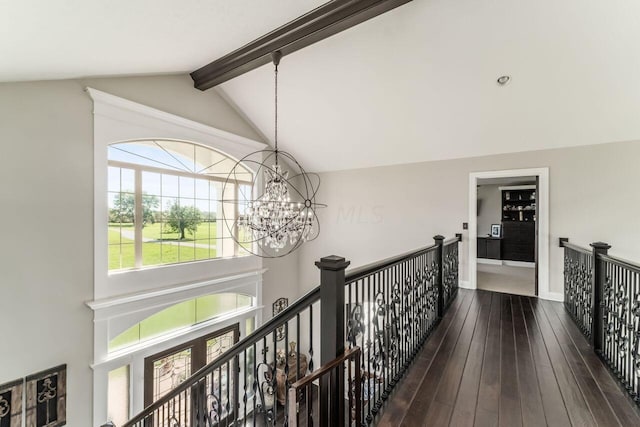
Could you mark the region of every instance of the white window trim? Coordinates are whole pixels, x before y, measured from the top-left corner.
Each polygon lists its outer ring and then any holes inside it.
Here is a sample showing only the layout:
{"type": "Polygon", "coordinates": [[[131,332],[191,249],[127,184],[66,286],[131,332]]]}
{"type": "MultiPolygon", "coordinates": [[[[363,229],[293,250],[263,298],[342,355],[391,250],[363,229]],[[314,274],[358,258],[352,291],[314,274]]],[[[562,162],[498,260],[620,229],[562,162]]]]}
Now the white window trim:
{"type": "Polygon", "coordinates": [[[239,322],[241,334],[245,335],[245,320],[254,317],[257,326],[261,324],[263,259],[251,256],[222,258],[108,273],[108,207],[107,200],[108,146],[112,143],[143,139],[172,139],[192,142],[210,147],[237,159],[266,148],[265,144],[242,137],[91,88],[85,88],[94,104],[94,301],[86,303],[94,310],[94,397],[93,425],[100,425],[106,421],[108,372],[127,363],[130,367],[130,413],[135,414],[143,409],[144,357],[179,344],[202,334],[239,322]],[[158,340],[152,340],[135,347],[135,351],[108,355],[109,321],[125,318],[131,325],[166,307],[201,296],[230,291],[247,294],[255,298],[254,307],[226,314],[183,330],[179,335],[170,334],[158,340]]]}
{"type": "Polygon", "coordinates": [[[96,300],[130,292],[147,290],[152,283],[155,288],[181,284],[186,276],[190,280],[207,279],[213,271],[217,275],[233,274],[242,271],[256,270],[262,267],[261,259],[256,257],[240,257],[229,259],[214,259],[171,265],[169,269],[160,270],[158,266],[128,271],[118,274],[109,274],[108,269],[107,223],[108,219],[107,193],[108,147],[112,143],[143,139],[172,139],[192,142],[210,147],[237,159],[265,148],[265,144],[224,131],[91,88],[86,88],[94,103],[94,246],[94,290],[96,300]]]}

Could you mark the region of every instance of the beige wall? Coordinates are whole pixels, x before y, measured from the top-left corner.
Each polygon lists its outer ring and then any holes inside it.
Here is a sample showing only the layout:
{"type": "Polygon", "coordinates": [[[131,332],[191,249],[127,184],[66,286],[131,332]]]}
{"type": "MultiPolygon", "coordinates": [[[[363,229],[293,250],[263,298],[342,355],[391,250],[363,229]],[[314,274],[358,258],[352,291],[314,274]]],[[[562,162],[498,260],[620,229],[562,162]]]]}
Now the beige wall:
{"type": "Polygon", "coordinates": [[[498,185],[480,185],[477,190],[478,192],[477,197],[478,201],[477,228],[477,236],[485,236],[491,233],[491,224],[500,224],[502,220],[501,202],[501,193],[498,185]]]}
{"type": "Polygon", "coordinates": [[[640,221],[637,213],[640,209],[640,170],[637,166],[640,155],[640,142],[624,142],[581,147],[539,151],[325,173],[321,175],[322,184],[317,200],[329,206],[320,213],[322,232],[319,239],[304,246],[301,255],[300,286],[302,291],[316,285],[318,275],[313,262],[323,256],[334,254],[343,256],[352,261],[352,266],[358,266],[432,243],[435,233],[451,237],[458,232],[463,232],[461,279],[468,280],[467,262],[468,236],[462,229],[462,223],[468,221],[469,172],[511,169],[548,167],[550,172],[550,292],[562,292],[562,256],[557,244],[558,238],[566,236],[576,243],[585,245],[598,240],[609,242],[613,247],[610,253],[640,261],[640,221]]]}
{"type": "MultiPolygon", "coordinates": [[[[0,249],[0,323],[3,327],[0,349],[0,384],[64,363],[68,364],[68,426],[92,426],[92,393],[93,313],[84,303],[93,299],[93,130],[92,101],[83,89],[88,86],[256,140],[261,139],[232,108],[213,91],[203,92],[193,89],[189,76],[145,77],[0,84],[0,135],[2,166],[0,170],[0,222],[3,228],[0,249]]],[[[275,265],[265,278],[264,293],[268,300],[281,293],[270,289],[270,283],[295,283],[296,270],[290,267],[297,259],[291,258],[275,265]]]]}
{"type": "MultiPolygon", "coordinates": [[[[212,90],[205,93],[194,90],[187,75],[153,77],[0,84],[0,134],[2,161],[0,172],[0,221],[4,245],[0,246],[0,323],[4,326],[0,356],[0,384],[66,362],[69,366],[68,426],[91,426],[93,324],[91,311],[83,304],[93,298],[93,179],[92,102],[82,88],[89,86],[256,140],[260,137],[212,90]]],[[[462,222],[468,221],[468,173],[474,171],[535,167],[550,167],[551,203],[551,290],[561,290],[561,252],[555,246],[558,237],[567,236],[580,245],[600,239],[613,244],[612,253],[640,260],[640,223],[638,219],[640,170],[640,143],[633,142],[337,172],[323,174],[319,200],[330,205],[320,213],[322,229],[319,239],[304,246],[298,255],[264,263],[270,270],[265,276],[264,296],[265,312],[270,313],[270,303],[280,296],[294,297],[317,284],[319,276],[313,262],[324,255],[337,254],[347,257],[356,266],[431,243],[434,234],[450,236],[462,230],[462,222]]],[[[466,239],[464,241],[462,279],[466,280],[466,239]]]]}

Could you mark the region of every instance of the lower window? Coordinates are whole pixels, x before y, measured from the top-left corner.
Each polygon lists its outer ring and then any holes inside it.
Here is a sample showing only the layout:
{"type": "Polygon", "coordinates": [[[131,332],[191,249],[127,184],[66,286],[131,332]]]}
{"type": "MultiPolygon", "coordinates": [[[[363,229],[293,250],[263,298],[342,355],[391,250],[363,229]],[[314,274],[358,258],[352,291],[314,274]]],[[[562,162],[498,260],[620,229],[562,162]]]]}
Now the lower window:
{"type": "Polygon", "coordinates": [[[237,342],[239,337],[239,323],[231,326],[145,358],[144,391],[144,406],[148,406],[178,386],[195,372],[213,361],[237,342]]]}

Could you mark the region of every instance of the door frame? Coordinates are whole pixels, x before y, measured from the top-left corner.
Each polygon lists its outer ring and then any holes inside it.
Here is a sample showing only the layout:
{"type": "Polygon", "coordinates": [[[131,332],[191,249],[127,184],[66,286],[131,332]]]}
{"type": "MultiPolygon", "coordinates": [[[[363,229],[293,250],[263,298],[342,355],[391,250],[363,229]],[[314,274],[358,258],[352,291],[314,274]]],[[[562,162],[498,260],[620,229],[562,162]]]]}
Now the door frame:
{"type": "Polygon", "coordinates": [[[469,288],[477,290],[477,247],[475,243],[477,239],[477,185],[479,179],[536,176],[540,179],[536,203],[538,211],[537,221],[538,233],[537,275],[538,283],[538,298],[559,301],[563,301],[563,293],[550,293],[549,272],[550,240],[549,229],[549,170],[546,166],[542,168],[534,168],[473,172],[469,174],[469,234],[468,257],[468,266],[469,288]]]}

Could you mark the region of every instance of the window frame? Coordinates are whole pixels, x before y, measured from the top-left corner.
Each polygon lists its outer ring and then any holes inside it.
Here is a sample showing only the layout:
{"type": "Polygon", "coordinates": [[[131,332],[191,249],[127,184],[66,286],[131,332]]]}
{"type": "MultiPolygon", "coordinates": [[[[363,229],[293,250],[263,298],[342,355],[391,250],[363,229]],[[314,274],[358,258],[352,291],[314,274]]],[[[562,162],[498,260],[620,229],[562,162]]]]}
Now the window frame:
{"type": "MultiPolygon", "coordinates": [[[[134,174],[134,218],[143,218],[143,177],[144,172],[203,180],[225,184],[228,180],[218,177],[195,173],[144,165],[122,161],[108,159],[107,169],[111,167],[132,170],[134,174]]],[[[221,249],[216,248],[216,256],[198,260],[189,260],[166,263],[147,265],[143,265],[143,221],[134,221],[134,266],[115,269],[108,269],[108,275],[135,270],[154,268],[192,262],[198,262],[226,258],[225,253],[231,253],[225,245],[230,243],[232,247],[232,257],[249,256],[249,253],[241,254],[241,245],[236,241],[226,242],[224,237],[218,238],[221,249]]],[[[109,147],[121,144],[154,141],[163,141],[181,143],[199,146],[213,151],[233,161],[238,161],[226,153],[206,145],[188,141],[164,138],[147,138],[111,143],[109,147]]],[[[240,200],[242,185],[253,185],[253,175],[251,180],[234,179],[234,199],[240,200]]],[[[234,204],[234,218],[238,217],[240,213],[238,204],[234,204]]],[[[232,236],[237,235],[238,231],[237,225],[235,224],[230,232],[232,236]]],[[[109,251],[113,245],[107,242],[107,259],[109,256],[109,251]]],[[[245,166],[248,171],[254,174],[255,172],[245,166]]],[[[223,230],[223,236],[229,231],[223,230]]],[[[107,190],[107,194],[114,192],[107,190]]],[[[124,193],[121,188],[120,194],[124,193]]],[[[209,202],[214,200],[209,198],[209,202]]],[[[219,199],[215,201],[221,203],[219,199]]],[[[176,199],[180,199],[179,195],[176,199]]]]}
{"type": "Polygon", "coordinates": [[[144,358],[144,406],[147,407],[153,403],[153,386],[154,362],[165,357],[184,350],[191,349],[191,375],[206,365],[206,349],[207,341],[219,337],[233,331],[233,341],[235,345],[238,342],[240,334],[240,323],[234,323],[234,324],[186,342],[144,358]]]}
{"type": "MultiPolygon", "coordinates": [[[[108,146],[114,143],[135,140],[156,139],[179,140],[204,145],[239,160],[250,154],[267,148],[266,144],[253,140],[91,88],[86,88],[87,95],[93,101],[94,205],[94,287],[93,300],[86,303],[93,311],[94,345],[93,368],[93,425],[101,425],[106,421],[108,372],[125,364],[129,364],[131,379],[130,412],[134,414],[143,410],[143,391],[139,380],[142,376],[143,357],[196,336],[207,328],[218,328],[240,321],[240,332],[244,334],[246,319],[252,316],[255,320],[255,327],[259,327],[262,319],[262,276],[264,271],[262,258],[252,256],[210,259],[204,261],[162,265],[153,268],[128,270],[108,274],[108,201],[106,195],[108,191],[108,146]],[[147,315],[144,310],[155,310],[195,297],[230,291],[253,295],[256,304],[252,310],[219,319],[194,328],[183,336],[150,343],[145,347],[116,355],[108,355],[109,324],[118,321],[126,321],[132,325],[147,315]]],[[[262,176],[256,175],[256,184],[261,186],[262,176]]],[[[255,174],[255,167],[244,165],[255,174]]]]}

